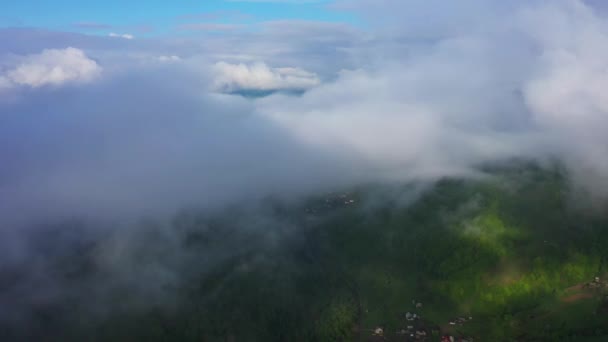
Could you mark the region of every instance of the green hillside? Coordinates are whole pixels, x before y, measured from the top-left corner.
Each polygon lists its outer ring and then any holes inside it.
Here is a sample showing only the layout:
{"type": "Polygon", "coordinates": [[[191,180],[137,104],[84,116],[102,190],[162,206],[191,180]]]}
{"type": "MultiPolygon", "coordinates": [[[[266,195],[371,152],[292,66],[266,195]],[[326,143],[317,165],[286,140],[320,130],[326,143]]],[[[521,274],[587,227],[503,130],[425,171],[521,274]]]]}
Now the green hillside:
{"type": "Polygon", "coordinates": [[[175,295],[170,310],[161,305],[143,310],[115,309],[111,315],[94,319],[78,313],[83,303],[72,305],[62,319],[57,318],[48,325],[60,332],[61,340],[144,341],[410,341],[417,331],[426,333],[426,339],[419,335],[419,340],[438,341],[444,334],[480,341],[608,341],[608,281],[606,259],[608,255],[608,220],[605,212],[576,201],[576,196],[560,169],[547,170],[527,165],[518,165],[489,171],[491,176],[482,180],[443,180],[422,190],[409,186],[368,185],[349,192],[326,194],[296,204],[270,200],[253,216],[250,211],[237,207],[213,217],[185,213],[175,219],[172,227],[181,234],[183,248],[196,255],[180,272],[182,278],[178,286],[167,291],[175,295]],[[202,271],[196,265],[203,264],[211,250],[238,250],[202,271]],[[383,328],[382,336],[373,334],[375,328],[383,328]]]}

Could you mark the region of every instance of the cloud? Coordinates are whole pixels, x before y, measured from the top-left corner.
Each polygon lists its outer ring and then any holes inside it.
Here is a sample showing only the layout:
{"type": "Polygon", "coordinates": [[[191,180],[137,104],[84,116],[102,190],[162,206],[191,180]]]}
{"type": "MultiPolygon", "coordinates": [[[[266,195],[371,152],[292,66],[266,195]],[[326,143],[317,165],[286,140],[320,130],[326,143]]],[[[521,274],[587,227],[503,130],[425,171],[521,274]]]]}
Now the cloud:
{"type": "Polygon", "coordinates": [[[113,33],[113,32],[108,34],[109,37],[117,38],[121,38],[129,40],[131,40],[135,38],[133,35],[129,34],[121,34],[113,33]]]}
{"type": "Polygon", "coordinates": [[[211,23],[189,23],[187,24],[183,24],[178,26],[178,30],[197,31],[222,32],[227,31],[232,31],[241,29],[246,26],[235,24],[211,23]]]}
{"type": "MultiPolygon", "coordinates": [[[[56,151],[21,151],[31,163],[8,162],[22,178],[14,179],[9,202],[16,206],[39,203],[32,207],[61,212],[79,207],[73,204],[87,202],[85,213],[96,207],[137,212],[151,206],[161,213],[198,202],[208,206],[207,193],[219,204],[238,196],[232,184],[260,184],[251,193],[287,192],[308,187],[302,184],[340,184],[389,179],[401,181],[432,180],[446,175],[475,176],[480,164],[516,157],[560,160],[568,166],[577,183],[596,193],[608,194],[603,181],[608,173],[604,133],[607,108],[602,92],[607,64],[605,15],[579,1],[493,3],[468,1],[456,7],[436,8],[421,2],[384,1],[391,9],[410,8],[447,18],[440,24],[398,21],[398,11],[385,12],[385,23],[373,23],[365,34],[349,26],[314,22],[269,22],[261,25],[261,32],[237,32],[198,45],[196,39],[108,44],[108,38],[69,35],[69,42],[82,41],[113,67],[112,86],[82,90],[70,89],[55,100],[31,94],[25,104],[1,110],[32,121],[13,121],[11,130],[31,139],[65,136],[57,141],[56,151]],[[301,97],[274,95],[249,102],[237,97],[204,93],[210,89],[221,94],[246,91],[307,90],[301,97]],[[256,163],[268,163],[275,144],[282,145],[281,155],[306,154],[296,170],[290,157],[273,159],[272,174],[256,163]],[[36,112],[49,111],[46,134],[27,135],[36,112]],[[69,135],[64,122],[72,122],[88,137],[112,137],[89,146],[79,135],[69,135]],[[128,210],[129,205],[112,206],[117,198],[142,204],[140,208],[128,210]],[[202,186],[186,192],[177,177],[202,186]],[[35,190],[42,187],[48,192],[42,199],[28,200],[35,190]],[[506,11],[488,21],[478,13],[499,13],[498,9],[506,11]],[[321,174],[313,172],[319,160],[327,161],[321,174]],[[230,153],[212,154],[209,146],[219,146],[230,153]],[[262,63],[243,64],[242,59],[266,61],[262,63]],[[52,162],[40,156],[59,153],[52,162]],[[459,30],[443,29],[456,22],[459,30]],[[82,148],[81,152],[68,149],[67,145],[82,148]],[[150,176],[144,180],[134,176],[141,173],[150,176]],[[253,152],[240,154],[244,145],[253,152]],[[44,175],[26,175],[44,169],[44,175]],[[225,135],[215,135],[207,130],[215,130],[225,135]],[[128,184],[137,185],[125,193],[128,184]],[[286,182],[271,182],[282,177],[286,182]]],[[[99,74],[100,66],[80,52],[80,58],[92,71],[67,73],[64,82],[85,80],[99,74]]],[[[80,63],[48,63],[41,70],[79,69],[80,63]]],[[[12,75],[13,65],[0,77],[0,87],[14,87],[17,83],[12,75]]],[[[51,83],[46,77],[20,78],[31,86],[51,83]]],[[[363,15],[372,10],[370,2],[350,3],[363,15]]],[[[30,57],[18,57],[14,65],[31,65],[30,57]]],[[[37,145],[50,148],[46,140],[37,145]]]]}
{"type": "Polygon", "coordinates": [[[101,30],[110,29],[114,26],[111,25],[102,23],[94,22],[78,22],[73,24],[74,27],[81,29],[101,30]]]}
{"type": "Polygon", "coordinates": [[[73,216],[91,219],[96,222],[145,216],[160,218],[168,217],[183,207],[219,208],[231,202],[262,197],[272,193],[297,193],[305,189],[322,188],[337,180],[329,175],[341,169],[338,165],[330,169],[319,167],[330,161],[324,153],[317,153],[296,142],[272,122],[256,114],[251,103],[238,97],[200,93],[207,86],[197,79],[202,75],[183,68],[183,63],[169,63],[159,70],[145,69],[108,82],[101,82],[85,88],[66,88],[50,94],[44,92],[31,94],[27,102],[0,104],[3,121],[1,128],[0,164],[11,166],[0,171],[3,185],[0,189],[0,212],[5,227],[57,221],[73,216]]]}
{"type": "Polygon", "coordinates": [[[484,90],[484,86],[490,86],[481,79],[472,77],[467,80],[458,78],[476,68],[472,62],[459,61],[458,66],[461,70],[452,75],[442,74],[446,71],[432,70],[436,65],[434,60],[427,70],[421,64],[415,67],[397,66],[372,72],[360,70],[343,72],[334,82],[321,85],[296,98],[271,97],[258,102],[258,111],[288,131],[298,141],[307,146],[349,159],[353,172],[361,182],[386,181],[429,181],[446,176],[461,177],[476,176],[475,165],[517,157],[535,158],[539,152],[536,133],[531,130],[516,130],[500,126],[500,111],[491,115],[481,114],[492,105],[483,102],[469,103],[460,99],[478,96],[493,101],[501,101],[495,90],[484,90]],[[454,92],[452,98],[439,102],[435,94],[439,91],[447,91],[446,87],[454,92]]]}
{"type": "Polygon", "coordinates": [[[180,21],[197,20],[206,21],[223,19],[224,20],[228,19],[233,20],[244,20],[253,19],[254,17],[250,14],[236,10],[216,10],[218,11],[213,11],[201,13],[193,13],[181,15],[175,18],[180,21]]]}
{"type": "Polygon", "coordinates": [[[240,64],[231,64],[224,62],[220,62],[215,65],[215,72],[216,74],[213,87],[216,91],[233,92],[243,90],[257,90],[264,91],[287,90],[305,90],[318,85],[320,81],[317,75],[302,69],[295,67],[272,68],[263,63],[251,64],[252,65],[240,64]]]}
{"type": "Polygon", "coordinates": [[[604,18],[597,15],[592,8],[578,2],[567,2],[564,8],[555,5],[531,9],[524,14],[523,22],[539,43],[546,47],[538,60],[538,67],[524,88],[527,104],[532,112],[535,122],[549,132],[562,158],[567,164],[577,180],[586,186],[590,193],[605,196],[608,192],[608,138],[601,127],[608,127],[608,103],[604,91],[608,85],[608,27],[604,18]]]}
{"type": "Polygon", "coordinates": [[[48,85],[59,85],[71,82],[87,82],[96,78],[100,75],[102,68],[93,60],[88,58],[82,50],[71,48],[64,49],[51,49],[45,50],[38,54],[17,57],[17,62],[15,66],[2,73],[0,77],[0,85],[4,85],[5,88],[13,87],[26,86],[36,88],[48,85]]]}
{"type": "MultiPolygon", "coordinates": [[[[564,0],[553,4],[513,2],[502,17],[492,17],[491,25],[480,31],[478,13],[494,13],[505,4],[490,5],[467,1],[454,16],[460,27],[453,35],[437,34],[413,22],[414,27],[427,32],[423,41],[411,35],[413,31],[386,12],[386,22],[362,36],[349,26],[306,22],[275,22],[263,24],[263,34],[244,32],[205,41],[204,48],[190,40],[172,44],[161,40],[149,45],[102,45],[107,61],[122,65],[104,88],[72,89],[55,100],[39,95],[16,107],[1,109],[32,121],[42,109],[56,113],[47,115],[47,133],[28,136],[31,121],[14,121],[10,131],[36,139],[65,136],[57,140],[56,151],[21,151],[32,164],[7,161],[21,178],[10,181],[17,185],[7,197],[14,207],[34,203],[45,211],[69,212],[81,204],[89,212],[133,211],[170,212],[183,205],[225,203],[244,193],[294,193],[310,184],[341,184],[380,180],[414,181],[435,179],[444,176],[475,176],[480,164],[512,158],[556,158],[567,164],[578,183],[595,192],[608,194],[601,181],[608,172],[605,148],[608,142],[600,130],[606,125],[606,105],[601,95],[604,84],[606,30],[602,14],[580,2],[564,0]],[[204,93],[208,88],[216,92],[307,90],[301,97],[273,95],[250,103],[237,97],[204,93]],[[65,130],[64,122],[73,122],[86,137],[105,137],[91,145],[65,130]],[[268,62],[248,64],[214,59],[238,51],[249,59],[268,62]],[[278,155],[305,155],[298,164],[288,157],[272,159],[274,143],[285,148],[278,155]],[[130,64],[139,53],[154,61],[182,61],[177,63],[130,64]],[[259,185],[252,191],[232,191],[249,182],[259,185]],[[186,191],[175,178],[201,186],[186,191]],[[33,201],[34,189],[43,187],[48,193],[33,201]],[[321,173],[313,172],[320,159],[326,162],[321,173]],[[260,166],[272,158],[271,173],[260,166]],[[213,154],[209,146],[221,147],[225,153],[213,154]],[[59,153],[52,162],[40,157],[59,153]],[[43,177],[32,171],[46,169],[43,177]],[[131,59],[120,59],[128,50],[131,59]],[[252,150],[241,154],[244,145],[252,150]],[[141,203],[137,209],[126,204],[141,203]],[[293,65],[282,69],[273,65],[293,65]]],[[[0,84],[14,86],[14,81],[3,74],[0,84]]],[[[405,4],[384,0],[395,9],[405,4]]],[[[434,11],[417,2],[417,10],[434,11]]],[[[369,9],[360,1],[361,12],[369,9]]],[[[37,145],[51,147],[45,141],[37,145]]]]}
{"type": "Polygon", "coordinates": [[[181,58],[179,56],[175,55],[171,55],[167,56],[163,55],[159,57],[158,56],[158,60],[162,62],[177,62],[181,61],[181,58]]]}
{"type": "Polygon", "coordinates": [[[228,0],[226,1],[233,2],[259,2],[274,3],[295,4],[311,4],[327,2],[327,0],[228,0]]]}

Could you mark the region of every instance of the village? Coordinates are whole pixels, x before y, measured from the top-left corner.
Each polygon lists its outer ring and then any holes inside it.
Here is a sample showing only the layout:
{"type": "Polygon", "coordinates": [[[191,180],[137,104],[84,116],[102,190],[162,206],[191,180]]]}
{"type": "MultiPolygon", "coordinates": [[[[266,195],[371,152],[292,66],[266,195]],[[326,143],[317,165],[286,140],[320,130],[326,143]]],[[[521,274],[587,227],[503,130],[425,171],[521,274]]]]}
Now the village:
{"type": "Polygon", "coordinates": [[[584,284],[582,288],[594,290],[593,289],[599,290],[604,289],[608,289],[608,281],[602,281],[599,277],[595,277],[593,281],[584,284]]]}
{"type": "MultiPolygon", "coordinates": [[[[405,313],[399,318],[403,323],[403,327],[394,331],[388,331],[382,326],[378,326],[373,329],[369,329],[369,335],[367,341],[372,342],[390,341],[405,342],[422,342],[427,341],[456,342],[473,342],[474,338],[459,333],[458,327],[464,326],[473,320],[473,317],[468,315],[456,317],[450,320],[441,326],[433,324],[423,318],[423,303],[413,300],[412,303],[412,310],[405,313]]],[[[598,310],[608,313],[608,281],[604,280],[596,276],[591,281],[580,284],[571,288],[572,289],[578,288],[599,293],[604,293],[603,297],[603,303],[598,310]]]]}
{"type": "Polygon", "coordinates": [[[400,318],[403,322],[404,327],[395,331],[386,331],[384,327],[380,326],[376,327],[370,331],[371,334],[367,341],[372,342],[388,341],[409,342],[437,341],[440,337],[440,342],[474,342],[473,338],[457,334],[455,327],[465,325],[474,318],[471,316],[454,318],[448,322],[443,328],[424,319],[421,312],[423,308],[423,304],[413,299],[412,304],[415,309],[404,314],[400,318]]]}
{"type": "Polygon", "coordinates": [[[329,211],[346,207],[354,205],[358,202],[355,193],[346,192],[344,193],[330,193],[326,195],[323,199],[309,203],[305,208],[305,212],[308,214],[320,214],[325,213],[329,211]]]}

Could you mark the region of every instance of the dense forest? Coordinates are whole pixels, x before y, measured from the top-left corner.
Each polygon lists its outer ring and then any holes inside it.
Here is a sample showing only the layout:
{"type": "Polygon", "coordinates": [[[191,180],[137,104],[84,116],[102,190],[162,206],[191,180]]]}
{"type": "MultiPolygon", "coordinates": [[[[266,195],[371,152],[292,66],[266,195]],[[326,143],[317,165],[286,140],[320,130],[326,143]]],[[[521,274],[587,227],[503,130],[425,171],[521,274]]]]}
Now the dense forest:
{"type": "MultiPolygon", "coordinates": [[[[598,204],[583,202],[561,168],[518,163],[507,166],[485,168],[486,176],[473,179],[445,179],[429,184],[373,184],[298,200],[270,198],[257,205],[237,205],[213,214],[184,211],[167,224],[141,221],[135,234],[137,243],[128,246],[129,266],[121,268],[121,275],[130,281],[106,287],[116,274],[99,265],[100,246],[96,239],[89,241],[67,237],[65,231],[78,232],[79,223],[57,235],[52,227],[44,241],[34,241],[40,256],[52,267],[53,280],[68,290],[50,297],[54,300],[28,300],[29,310],[12,319],[3,319],[0,328],[0,340],[81,341],[439,341],[449,335],[462,340],[491,341],[608,341],[608,214],[598,204]],[[67,241],[61,251],[52,250],[54,238],[67,241]]],[[[17,269],[2,272],[0,287],[18,305],[23,304],[15,288],[22,288],[24,275],[17,269]]]]}

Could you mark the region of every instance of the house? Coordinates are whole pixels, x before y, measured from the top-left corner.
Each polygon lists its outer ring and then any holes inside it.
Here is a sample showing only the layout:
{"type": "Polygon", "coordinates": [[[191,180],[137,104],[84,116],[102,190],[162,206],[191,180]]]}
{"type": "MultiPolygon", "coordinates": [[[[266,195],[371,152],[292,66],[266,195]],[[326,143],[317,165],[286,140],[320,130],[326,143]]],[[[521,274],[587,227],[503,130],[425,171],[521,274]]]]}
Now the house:
{"type": "Polygon", "coordinates": [[[469,320],[472,320],[472,316],[471,318],[470,316],[468,320],[467,319],[463,317],[459,317],[449,322],[450,325],[463,325],[469,320]]]}
{"type": "Polygon", "coordinates": [[[427,332],[424,330],[417,330],[416,333],[416,337],[419,338],[423,338],[427,336],[427,332]]]}

